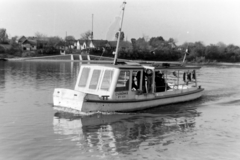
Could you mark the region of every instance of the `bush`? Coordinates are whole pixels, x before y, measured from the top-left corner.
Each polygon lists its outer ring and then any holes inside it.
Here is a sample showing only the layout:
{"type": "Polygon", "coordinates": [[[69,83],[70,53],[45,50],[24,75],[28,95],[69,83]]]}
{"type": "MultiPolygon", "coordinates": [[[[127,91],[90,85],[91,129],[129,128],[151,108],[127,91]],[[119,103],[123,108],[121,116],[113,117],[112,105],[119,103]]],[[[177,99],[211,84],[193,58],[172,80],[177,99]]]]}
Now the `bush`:
{"type": "Polygon", "coordinates": [[[37,55],[38,54],[34,51],[26,51],[22,53],[21,56],[24,57],[33,57],[37,55]]]}
{"type": "Polygon", "coordinates": [[[0,53],[5,53],[5,51],[4,47],[0,45],[0,53]]]}

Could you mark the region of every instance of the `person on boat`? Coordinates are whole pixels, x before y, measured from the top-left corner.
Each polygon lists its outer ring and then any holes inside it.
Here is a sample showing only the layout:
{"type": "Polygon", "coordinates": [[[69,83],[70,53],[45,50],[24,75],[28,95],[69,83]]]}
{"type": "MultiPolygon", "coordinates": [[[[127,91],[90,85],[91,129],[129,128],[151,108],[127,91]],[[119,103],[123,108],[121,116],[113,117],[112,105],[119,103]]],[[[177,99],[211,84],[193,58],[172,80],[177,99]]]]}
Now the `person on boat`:
{"type": "Polygon", "coordinates": [[[158,71],[159,72],[155,72],[155,80],[156,88],[156,92],[161,92],[165,91],[165,80],[163,78],[163,74],[158,71]]]}
{"type": "Polygon", "coordinates": [[[186,72],[183,72],[183,81],[186,82],[186,72]]]}
{"type": "Polygon", "coordinates": [[[135,81],[137,81],[137,79],[134,75],[132,78],[132,90],[138,90],[139,88],[135,81]]]}
{"type": "MultiPolygon", "coordinates": [[[[147,89],[146,84],[146,78],[147,80],[145,71],[143,71],[142,82],[142,93],[146,93],[146,87],[147,89]]],[[[137,85],[140,86],[141,76],[141,71],[138,71],[137,76],[137,85]]]]}
{"type": "Polygon", "coordinates": [[[188,84],[188,83],[192,81],[191,76],[192,75],[191,72],[184,72],[183,75],[183,80],[186,84],[187,86],[188,84]]]}
{"type": "Polygon", "coordinates": [[[192,79],[195,80],[196,80],[196,73],[194,69],[192,72],[192,79]]]}
{"type": "Polygon", "coordinates": [[[166,82],[164,78],[164,73],[160,73],[159,71],[157,72],[155,72],[155,80],[156,88],[156,92],[164,92],[165,90],[169,90],[170,88],[166,82]]]}
{"type": "MultiPolygon", "coordinates": [[[[135,76],[132,76],[132,81],[131,85],[132,83],[131,90],[138,90],[139,88],[136,84],[135,82],[136,78],[135,76]]],[[[127,79],[125,87],[128,91],[129,83],[129,79],[127,79]]]]}
{"type": "Polygon", "coordinates": [[[187,80],[190,81],[191,81],[191,72],[188,72],[187,76],[187,80]]]}
{"type": "Polygon", "coordinates": [[[184,72],[183,75],[183,80],[186,84],[187,86],[188,84],[188,72],[184,72]]]}
{"type": "Polygon", "coordinates": [[[147,86],[146,84],[147,88],[147,93],[151,93],[152,89],[152,79],[153,75],[152,70],[148,69],[146,71],[146,78],[147,86]]]}

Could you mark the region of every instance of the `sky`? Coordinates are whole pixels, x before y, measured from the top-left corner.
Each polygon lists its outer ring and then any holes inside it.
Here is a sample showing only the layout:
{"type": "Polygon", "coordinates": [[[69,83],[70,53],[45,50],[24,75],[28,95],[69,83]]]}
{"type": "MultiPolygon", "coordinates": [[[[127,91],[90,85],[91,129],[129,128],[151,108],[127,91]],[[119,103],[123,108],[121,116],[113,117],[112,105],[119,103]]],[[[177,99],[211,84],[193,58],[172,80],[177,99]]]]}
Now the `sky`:
{"type": "MultiPolygon", "coordinates": [[[[196,42],[200,41],[207,45],[222,42],[226,44],[232,44],[240,46],[240,0],[126,0],[125,10],[124,14],[122,30],[125,34],[125,38],[130,41],[133,38],[139,38],[144,37],[148,40],[152,37],[162,36],[166,40],[173,38],[179,45],[185,42],[196,42]]],[[[48,36],[59,36],[63,38],[67,35],[72,35],[77,39],[81,38],[81,34],[93,28],[94,35],[94,39],[103,39],[112,40],[120,25],[123,0],[0,0],[0,28],[5,28],[9,36],[33,36],[38,32],[48,36]]]]}

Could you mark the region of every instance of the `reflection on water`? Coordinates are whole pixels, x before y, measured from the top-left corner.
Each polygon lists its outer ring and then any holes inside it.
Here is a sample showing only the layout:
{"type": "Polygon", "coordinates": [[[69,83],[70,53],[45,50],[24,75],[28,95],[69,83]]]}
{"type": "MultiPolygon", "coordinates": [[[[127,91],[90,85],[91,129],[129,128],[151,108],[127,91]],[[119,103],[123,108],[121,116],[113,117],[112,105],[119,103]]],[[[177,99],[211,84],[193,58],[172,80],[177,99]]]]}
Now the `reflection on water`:
{"type": "Polygon", "coordinates": [[[141,147],[160,146],[164,149],[168,145],[174,143],[174,136],[177,134],[191,132],[195,126],[195,118],[201,114],[192,108],[180,108],[176,106],[170,110],[162,106],[161,112],[153,114],[144,112],[145,113],[124,113],[120,114],[116,113],[114,114],[98,113],[88,116],[76,116],[71,114],[60,112],[55,113],[53,120],[54,128],[54,133],[68,136],[72,141],[76,141],[76,144],[81,146],[81,148],[85,148],[85,151],[92,152],[99,152],[99,154],[115,155],[122,154],[128,154],[137,150],[141,147]]]}

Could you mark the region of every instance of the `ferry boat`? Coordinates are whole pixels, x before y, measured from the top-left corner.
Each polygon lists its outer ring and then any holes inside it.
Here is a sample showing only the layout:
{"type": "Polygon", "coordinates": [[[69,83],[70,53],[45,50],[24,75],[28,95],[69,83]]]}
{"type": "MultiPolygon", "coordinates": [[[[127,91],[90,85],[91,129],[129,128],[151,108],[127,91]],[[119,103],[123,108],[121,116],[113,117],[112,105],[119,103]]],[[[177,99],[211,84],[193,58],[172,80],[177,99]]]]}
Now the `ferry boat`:
{"type": "Polygon", "coordinates": [[[157,106],[188,101],[201,97],[204,89],[197,83],[197,71],[201,67],[193,66],[184,66],[176,64],[170,64],[166,63],[158,64],[132,64],[128,63],[128,64],[107,65],[99,64],[83,64],[81,66],[74,90],[60,88],[56,88],[53,95],[53,100],[54,106],[58,106],[57,108],[65,111],[78,113],[85,112],[97,112],[99,111],[110,112],[123,111],[121,112],[139,110],[157,106]]]}
{"type": "MultiPolygon", "coordinates": [[[[122,112],[139,110],[157,106],[193,100],[201,97],[204,89],[197,83],[197,71],[201,68],[197,66],[185,66],[184,63],[137,63],[131,62],[119,63],[117,60],[118,50],[120,39],[120,35],[118,38],[116,50],[113,64],[82,64],[78,76],[74,90],[61,88],[55,88],[53,95],[53,103],[55,109],[70,112],[82,114],[82,113],[97,112],[99,111],[104,112],[122,112]]],[[[124,1],[122,19],[123,20],[125,3],[124,1]]],[[[122,21],[119,31],[119,36],[121,32],[122,21]]]]}

